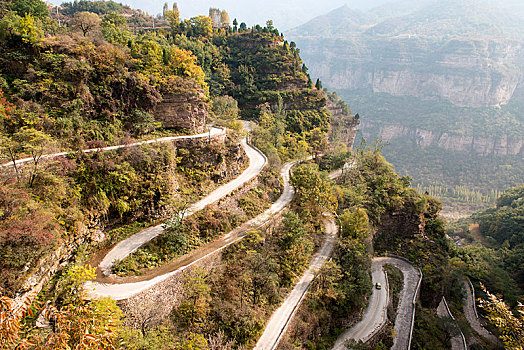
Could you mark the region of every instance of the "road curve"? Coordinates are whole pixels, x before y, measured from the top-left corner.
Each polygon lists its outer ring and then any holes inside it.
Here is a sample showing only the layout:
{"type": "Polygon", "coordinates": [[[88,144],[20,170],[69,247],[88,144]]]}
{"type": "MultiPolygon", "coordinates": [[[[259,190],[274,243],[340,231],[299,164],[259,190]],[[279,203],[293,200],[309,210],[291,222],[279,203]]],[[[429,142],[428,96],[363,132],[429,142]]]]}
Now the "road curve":
{"type": "Polygon", "coordinates": [[[313,259],[308,270],[304,273],[299,281],[288,295],[281,305],[273,314],[268,322],[262,335],[257,342],[255,350],[271,350],[276,348],[289,323],[305,296],[318,271],[331,254],[335,243],[337,232],[337,227],[333,218],[329,217],[326,221],[326,235],[320,250],[313,259]]]}
{"type": "Polygon", "coordinates": [[[383,288],[379,290],[373,287],[372,295],[369,300],[369,305],[364,314],[362,320],[346,331],[338,338],[333,348],[333,349],[338,350],[347,349],[344,345],[345,342],[351,339],[365,342],[372,336],[374,332],[385,324],[387,317],[387,310],[389,290],[383,267],[385,263],[384,261],[377,259],[373,259],[371,268],[373,285],[380,282],[383,288]]]}
{"type": "Polygon", "coordinates": [[[110,297],[116,300],[120,300],[127,299],[159,283],[176,274],[181,272],[205,258],[222,250],[228,246],[242,239],[249,230],[258,228],[267,222],[270,218],[283,209],[286,205],[290,203],[294,196],[294,190],[290,183],[290,171],[296,161],[285,164],[281,171],[284,190],[278,200],[274,202],[272,206],[263,213],[247,222],[240,227],[235,229],[226,235],[187,254],[173,262],[169,268],[170,271],[148,280],[130,283],[113,284],[96,282],[87,282],[84,287],[90,297],[94,298],[101,297],[110,297]]]}
{"type": "MultiPolygon", "coordinates": [[[[108,151],[120,149],[128,147],[135,147],[140,145],[167,142],[176,140],[189,139],[197,139],[216,136],[221,135],[226,133],[226,130],[223,128],[219,128],[211,127],[208,131],[200,134],[179,136],[167,137],[160,138],[144,141],[121,145],[111,146],[100,148],[87,149],[82,151],[84,153],[91,153],[104,151],[108,151]]],[[[50,159],[70,154],[73,152],[62,152],[58,153],[48,154],[42,156],[40,160],[46,159],[50,159]]],[[[29,158],[20,159],[15,161],[15,165],[19,165],[31,162],[33,162],[33,158],[29,157],[29,158]]],[[[10,167],[14,166],[12,162],[8,162],[0,165],[0,168],[5,167],[10,167]]]]}
{"type": "Polygon", "coordinates": [[[366,342],[385,324],[387,317],[388,294],[383,267],[386,264],[390,264],[400,269],[403,274],[403,289],[400,294],[400,298],[394,328],[395,334],[394,343],[391,349],[400,349],[404,350],[408,348],[413,308],[413,298],[416,291],[420,276],[417,270],[410,264],[403,260],[391,257],[379,257],[372,260],[372,276],[373,286],[378,282],[382,284],[383,288],[380,291],[373,287],[373,293],[370,299],[369,304],[365,312],[362,320],[342,334],[336,342],[333,349],[338,350],[345,349],[344,343],[351,339],[366,342]]]}
{"type": "Polygon", "coordinates": [[[485,329],[480,322],[476,309],[473,285],[468,281],[463,281],[463,285],[466,292],[466,299],[463,305],[463,310],[466,318],[471,327],[475,330],[478,334],[487,339],[494,344],[499,344],[500,340],[495,336],[485,329]]]}
{"type": "MultiPolygon", "coordinates": [[[[193,204],[185,211],[184,216],[190,216],[209,205],[221,199],[258,175],[267,163],[267,159],[261,152],[250,146],[244,137],[241,143],[250,161],[249,167],[236,178],[229,182],[221,186],[199,201],[193,204]]],[[[162,224],[146,229],[120,242],[110,250],[98,266],[103,274],[107,276],[111,273],[111,269],[116,260],[122,260],[143,245],[164,232],[163,223],[162,224]]]]}
{"type": "MultiPolygon", "coordinates": [[[[331,254],[334,246],[337,231],[337,227],[331,216],[326,222],[326,235],[323,244],[321,248],[312,261],[308,270],[304,273],[302,277],[279,308],[274,312],[266,326],[264,332],[258,342],[255,349],[275,349],[286,330],[288,325],[305,296],[317,272],[331,254]]],[[[338,177],[342,174],[342,170],[338,170],[329,174],[329,178],[332,180],[338,177]]],[[[289,177],[289,170],[285,170],[286,175],[289,177]]],[[[288,166],[290,167],[295,163],[289,163],[288,166]]]]}

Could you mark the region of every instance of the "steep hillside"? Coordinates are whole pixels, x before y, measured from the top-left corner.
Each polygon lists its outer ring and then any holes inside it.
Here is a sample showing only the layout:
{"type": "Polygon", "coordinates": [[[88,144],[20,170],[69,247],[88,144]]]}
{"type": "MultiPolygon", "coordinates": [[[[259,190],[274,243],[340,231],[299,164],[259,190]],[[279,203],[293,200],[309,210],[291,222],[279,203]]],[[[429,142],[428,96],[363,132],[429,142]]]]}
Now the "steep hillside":
{"type": "Polygon", "coordinates": [[[0,162],[5,165],[0,170],[1,288],[11,295],[23,292],[51,276],[58,266],[73,260],[77,249],[92,249],[102,240],[118,240],[129,231],[152,224],[157,218],[165,218],[224,182],[238,175],[245,166],[246,158],[239,144],[238,133],[233,131],[224,136],[134,147],[82,154],[80,150],[185,133],[194,134],[206,131],[210,121],[239,130],[237,118],[240,114],[268,125],[277,122],[278,133],[265,134],[269,129],[260,128],[254,140],[270,154],[274,163],[321,152],[326,148],[331,115],[327,106],[327,93],[313,85],[294,43],[288,43],[273,26],[233,27],[226,23],[213,27],[211,19],[203,16],[181,21],[176,10],[168,11],[162,21],[168,28],[142,30],[153,20],[147,14],[110,2],[77,2],[64,5],[59,22],[50,17],[45,4],[38,1],[23,3],[2,1],[0,8],[0,162]],[[49,160],[41,156],[57,151],[72,152],[49,160]],[[13,161],[30,156],[33,161],[20,165],[13,161]],[[117,229],[116,237],[110,237],[109,229],[117,229]],[[137,18],[143,18],[145,22],[137,23],[137,18]]]}
{"type": "Polygon", "coordinates": [[[493,292],[502,293],[505,299],[513,306],[524,294],[524,272],[523,268],[524,234],[524,187],[523,185],[506,190],[497,200],[496,207],[474,213],[472,216],[450,225],[449,232],[457,241],[459,245],[456,249],[456,253],[465,263],[464,268],[469,277],[476,281],[480,281],[485,284],[487,288],[493,292]]]}
{"type": "Polygon", "coordinates": [[[289,169],[297,160],[329,152],[328,133],[340,135],[340,128],[330,127],[332,112],[340,125],[351,125],[352,132],[337,138],[337,164],[343,165],[359,122],[340,98],[312,82],[295,43],[286,41],[269,22],[266,27],[231,26],[225,21],[218,24],[204,16],[180,21],[176,10],[165,13],[169,28],[142,28],[134,23],[126,8],[115,8],[121,12],[105,11],[107,3],[89,1],[87,11],[76,2],[69,6],[72,15],[59,19],[69,26],[65,28],[48,16],[43,3],[36,1],[38,12],[31,5],[16,12],[13,2],[2,2],[0,68],[0,131],[3,163],[0,169],[0,288],[0,348],[13,349],[28,343],[27,348],[44,344],[50,349],[81,347],[92,349],[150,349],[227,348],[248,346],[255,341],[274,308],[306,267],[322,240],[324,210],[335,210],[337,197],[332,183],[316,164],[300,164],[291,179],[295,192],[284,177],[286,190],[281,201],[270,207],[275,217],[258,216],[247,231],[240,224],[267,209],[280,193],[279,171],[283,162],[288,162],[282,174],[289,177],[289,169]],[[196,250],[199,245],[210,244],[213,261],[198,259],[175,277],[179,279],[163,296],[176,304],[163,303],[166,313],[158,317],[158,305],[144,302],[121,309],[108,297],[88,301],[84,283],[94,278],[97,270],[88,265],[119,243],[161,227],[156,240],[149,236],[149,243],[116,265],[121,273],[139,273],[196,250]],[[239,184],[234,193],[222,190],[220,198],[208,192],[234,177],[239,184]],[[47,303],[36,324],[53,323],[52,328],[35,328],[32,310],[40,310],[36,297],[47,303]],[[239,115],[258,122],[247,142],[239,115]],[[188,208],[204,195],[209,206],[186,218],[188,208]],[[246,167],[246,155],[258,154],[251,177],[238,174],[246,167]],[[217,133],[217,128],[206,129],[209,121],[229,128],[217,133]],[[237,228],[238,242],[229,242],[228,232],[237,228]],[[214,245],[221,239],[228,243],[218,249],[214,245]],[[283,212],[296,193],[297,201],[283,212]],[[257,145],[268,157],[252,147],[250,143],[257,145]],[[271,168],[261,171],[267,163],[271,168]]]}
{"type": "MultiPolygon", "coordinates": [[[[72,11],[64,28],[46,15],[42,3],[36,0],[19,10],[14,2],[1,2],[1,67],[0,130],[2,154],[6,159],[0,171],[0,320],[1,348],[177,349],[233,349],[253,346],[274,310],[306,270],[324,238],[325,212],[336,212],[341,228],[332,260],[327,263],[310,294],[315,324],[310,332],[307,325],[299,338],[307,349],[325,345],[362,308],[370,288],[368,268],[373,251],[402,253],[419,263],[425,274],[422,304],[430,313],[437,299],[457,280],[445,277],[450,267],[438,200],[411,188],[409,177],[399,177],[376,148],[361,147],[349,153],[359,120],[340,97],[313,83],[295,42],[287,42],[274,26],[230,26],[224,13],[219,24],[204,16],[179,21],[177,10],[165,12],[166,28],[141,27],[117,12],[72,11]],[[160,268],[170,259],[184,259],[200,245],[209,243],[210,253],[185,262],[180,269],[156,276],[166,279],[116,306],[114,299],[87,299],[84,282],[94,279],[95,269],[86,264],[104,255],[115,244],[148,232],[160,222],[165,222],[157,238],[119,264],[119,273],[141,273],[154,265],[160,268]],[[258,169],[270,168],[241,183],[237,193],[228,192],[212,205],[186,217],[188,206],[217,186],[237,176],[247,164],[242,148],[259,155],[258,169]],[[269,207],[281,190],[278,174],[282,167],[284,190],[271,218],[260,216],[248,226],[237,226],[269,207]],[[248,139],[268,156],[247,145],[238,116],[258,122],[248,139]],[[208,121],[230,128],[220,133],[207,132],[208,121]],[[167,138],[161,144],[157,136],[200,132],[204,134],[167,138]],[[338,186],[327,174],[339,168],[343,169],[338,186]],[[28,308],[39,292],[38,300],[45,302],[44,311],[37,316],[38,301],[28,308]],[[71,152],[52,157],[42,157],[54,148],[71,152]],[[151,144],[129,143],[148,138],[151,144]],[[104,143],[121,144],[117,147],[103,147],[104,143]],[[236,235],[224,235],[237,227],[236,235]],[[88,31],[85,22],[96,24],[88,31]],[[33,159],[15,162],[26,155],[33,159]],[[213,246],[220,235],[223,243],[213,246]],[[81,153],[85,145],[93,148],[81,153]]],[[[432,329],[423,323],[417,340],[423,343],[432,329]]],[[[107,3],[89,2],[95,9],[107,3]]]]}

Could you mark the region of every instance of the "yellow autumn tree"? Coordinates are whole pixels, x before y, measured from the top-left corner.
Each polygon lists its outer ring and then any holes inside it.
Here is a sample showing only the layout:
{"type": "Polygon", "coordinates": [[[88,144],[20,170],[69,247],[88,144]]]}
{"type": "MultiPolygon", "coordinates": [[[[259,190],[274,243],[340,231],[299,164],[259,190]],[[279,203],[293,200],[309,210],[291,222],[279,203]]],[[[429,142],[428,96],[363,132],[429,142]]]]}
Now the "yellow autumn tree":
{"type": "Polygon", "coordinates": [[[340,223],[341,229],[341,233],[343,237],[348,237],[352,239],[363,239],[367,234],[369,230],[369,219],[367,214],[365,210],[361,208],[356,208],[354,209],[344,209],[343,213],[338,217],[340,223]]]}
{"type": "Polygon", "coordinates": [[[20,37],[24,43],[34,46],[40,46],[44,39],[44,30],[43,32],[41,21],[29,14],[22,17],[13,12],[9,12],[0,21],[0,38],[13,37],[20,37]]]}
{"type": "Polygon", "coordinates": [[[205,74],[201,67],[196,63],[196,57],[192,55],[190,51],[181,49],[175,46],[171,46],[168,53],[167,66],[169,72],[173,74],[173,73],[179,76],[185,76],[191,78],[197,82],[207,93],[208,87],[205,81],[205,74]]]}
{"type": "Polygon", "coordinates": [[[180,15],[178,10],[174,8],[173,10],[164,10],[164,18],[169,22],[172,32],[176,32],[178,30],[180,19],[180,15]]]}
{"type": "Polygon", "coordinates": [[[291,178],[291,182],[296,191],[297,202],[301,203],[300,208],[309,210],[313,213],[319,214],[325,211],[332,212],[336,210],[338,204],[334,187],[328,179],[320,173],[319,168],[317,164],[300,164],[294,170],[291,178]]]}
{"type": "Polygon", "coordinates": [[[212,20],[211,18],[206,16],[201,15],[199,16],[190,18],[189,23],[188,23],[191,27],[194,35],[197,36],[202,37],[209,38],[212,36],[213,32],[212,20]]]}
{"type": "Polygon", "coordinates": [[[161,46],[156,42],[152,40],[145,40],[134,43],[132,46],[131,51],[132,57],[137,60],[139,64],[145,72],[158,75],[162,71],[163,55],[163,51],[161,46]]]}
{"type": "Polygon", "coordinates": [[[517,318],[512,312],[509,307],[503,300],[492,294],[482,285],[482,288],[489,298],[487,300],[479,299],[480,305],[482,308],[486,310],[488,319],[492,324],[496,326],[500,333],[500,337],[504,344],[506,349],[523,350],[524,342],[524,306],[519,302],[517,309],[519,315],[517,318]]]}

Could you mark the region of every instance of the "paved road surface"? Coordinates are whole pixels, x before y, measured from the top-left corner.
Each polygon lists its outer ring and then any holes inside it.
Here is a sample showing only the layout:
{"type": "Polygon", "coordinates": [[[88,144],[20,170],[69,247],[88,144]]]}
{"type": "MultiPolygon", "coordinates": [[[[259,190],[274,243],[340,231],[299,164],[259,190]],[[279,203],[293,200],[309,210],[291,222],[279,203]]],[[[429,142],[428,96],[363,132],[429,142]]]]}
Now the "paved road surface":
{"type": "MultiPolygon", "coordinates": [[[[242,139],[241,143],[249,158],[250,162],[249,166],[243,173],[233,180],[221,186],[199,201],[190,206],[186,211],[184,215],[189,216],[224,197],[240,187],[258,175],[266,164],[268,159],[260,152],[247,144],[246,139],[242,139]]],[[[99,265],[102,272],[106,276],[110,274],[112,267],[117,260],[122,260],[143,245],[164,232],[163,224],[161,224],[142,231],[120,242],[107,254],[99,265]]]]}
{"type": "MultiPolygon", "coordinates": [[[[87,153],[91,153],[103,151],[108,151],[115,150],[128,147],[133,147],[145,144],[150,144],[162,142],[165,142],[183,139],[197,139],[201,138],[212,137],[226,133],[226,130],[222,128],[216,128],[212,127],[209,131],[199,134],[159,138],[151,140],[138,142],[129,144],[112,146],[107,147],[83,150],[82,152],[87,153]]],[[[67,155],[72,152],[62,152],[60,153],[56,153],[43,155],[40,159],[49,159],[67,155]]],[[[15,161],[16,165],[19,165],[31,162],[33,162],[33,158],[23,158],[15,161]]],[[[14,166],[12,162],[1,164],[0,168],[5,167],[9,167],[14,166]]]]}
{"type": "Polygon", "coordinates": [[[246,231],[259,227],[290,203],[294,196],[294,190],[289,181],[289,173],[291,168],[296,162],[289,162],[281,169],[281,174],[284,184],[284,189],[282,194],[279,198],[268,210],[236,229],[224,236],[189,253],[177,260],[169,267],[169,271],[165,273],[148,280],[130,283],[110,284],[106,283],[92,282],[86,283],[85,287],[88,293],[92,297],[103,297],[107,296],[117,300],[121,300],[129,298],[174,275],[181,272],[201,260],[213,254],[242,239],[245,235],[246,231]]]}
{"type": "Polygon", "coordinates": [[[387,320],[387,308],[389,297],[389,291],[387,287],[388,286],[383,268],[384,262],[374,258],[371,269],[373,285],[380,282],[383,288],[379,290],[373,287],[373,291],[369,301],[369,305],[365,312],[362,320],[342,334],[336,342],[333,349],[337,350],[346,349],[344,345],[346,341],[351,339],[364,342],[368,340],[374,332],[376,330],[380,328],[387,320]]]}
{"type": "Polygon", "coordinates": [[[464,281],[463,284],[467,294],[466,301],[463,305],[464,314],[470,325],[477,333],[490,341],[491,343],[496,344],[500,343],[499,339],[495,336],[486,330],[482,325],[479,320],[478,315],[475,309],[475,301],[473,295],[472,287],[470,282],[464,281]]]}
{"type": "Polygon", "coordinates": [[[289,323],[305,296],[316,274],[331,254],[335,243],[337,231],[337,227],[333,219],[330,217],[326,224],[326,235],[320,251],[314,257],[308,270],[306,271],[279,308],[274,312],[266,326],[264,332],[257,343],[255,349],[260,350],[271,350],[276,348],[289,323]]]}
{"type": "Polygon", "coordinates": [[[385,278],[381,268],[386,264],[390,264],[402,270],[404,287],[400,294],[400,299],[394,329],[396,335],[392,349],[400,349],[404,350],[408,348],[409,339],[413,307],[412,301],[416,290],[419,279],[419,273],[413,266],[402,260],[390,257],[380,257],[373,259],[372,265],[372,275],[373,285],[378,282],[382,283],[383,288],[379,291],[374,288],[368,307],[365,312],[362,320],[342,334],[335,344],[334,349],[344,349],[344,344],[347,340],[352,339],[366,341],[386,322],[387,303],[387,294],[385,288],[385,278]]]}
{"type": "MultiPolygon", "coordinates": [[[[305,296],[316,273],[331,254],[335,243],[337,228],[335,223],[331,217],[326,223],[326,237],[320,250],[312,261],[310,266],[282,304],[274,313],[267,324],[263,334],[257,343],[256,349],[274,349],[278,344],[288,325],[305,296]]],[[[289,169],[293,166],[295,162],[287,164],[283,169],[281,174],[285,182],[289,180],[289,169]]],[[[338,170],[329,174],[329,178],[333,180],[342,174],[342,170],[338,170]]],[[[293,198],[293,192],[289,191],[290,194],[289,201],[293,198]]]]}
{"type": "MultiPolygon", "coordinates": [[[[457,327],[458,329],[458,325],[455,321],[455,319],[451,313],[447,305],[444,297],[443,297],[437,308],[437,316],[442,317],[446,317],[451,318],[454,323],[455,327],[457,327]]],[[[463,339],[461,333],[451,337],[451,350],[469,350],[464,345],[463,339]]],[[[457,330],[460,331],[459,329],[457,330]]]]}
{"type": "Polygon", "coordinates": [[[384,258],[388,263],[393,265],[401,270],[403,274],[403,281],[404,287],[400,294],[400,299],[395,322],[394,329],[396,336],[394,339],[394,343],[391,349],[396,349],[403,350],[408,349],[413,311],[413,300],[418,284],[420,277],[419,272],[410,264],[402,260],[393,258],[384,258]]]}

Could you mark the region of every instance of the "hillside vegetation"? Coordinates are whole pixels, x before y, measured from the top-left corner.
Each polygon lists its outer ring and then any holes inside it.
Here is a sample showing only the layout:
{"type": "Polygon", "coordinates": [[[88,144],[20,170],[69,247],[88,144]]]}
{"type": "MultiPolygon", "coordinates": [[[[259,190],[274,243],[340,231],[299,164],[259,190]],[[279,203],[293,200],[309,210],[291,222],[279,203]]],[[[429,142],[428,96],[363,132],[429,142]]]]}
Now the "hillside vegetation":
{"type": "MultiPolygon", "coordinates": [[[[193,145],[174,147],[169,144],[137,147],[104,153],[76,154],[78,150],[179,133],[193,133],[204,128],[208,120],[238,129],[235,119],[239,113],[249,118],[269,120],[277,109],[284,119],[277,124],[282,128],[283,143],[274,143],[276,161],[298,157],[322,146],[328,129],[330,114],[326,107],[326,93],[314,87],[294,43],[288,43],[271,24],[249,28],[243,23],[231,25],[226,13],[222,24],[203,16],[180,21],[176,7],[164,12],[163,28],[155,30],[147,25],[153,20],[143,13],[112,2],[75,2],[64,5],[58,21],[50,16],[44,2],[36,1],[2,1],[0,27],[0,143],[2,164],[29,156],[35,160],[31,165],[3,167],[0,188],[1,221],[2,287],[11,294],[19,290],[25,279],[45,262],[52,252],[66,244],[71,247],[87,244],[106,226],[113,228],[126,224],[167,216],[238,173],[243,168],[241,152],[234,132],[225,145],[193,145]],[[59,150],[71,151],[71,155],[48,161],[41,160],[42,155],[59,150]],[[137,24],[136,18],[147,18],[146,22],[137,24]]],[[[258,132],[257,142],[262,143],[268,136],[258,132]]]]}
{"type": "MultiPolygon", "coordinates": [[[[267,207],[281,189],[276,176],[282,162],[325,152],[331,115],[327,105],[328,94],[318,81],[313,85],[294,42],[287,42],[271,22],[250,28],[229,18],[227,12],[212,8],[209,15],[180,20],[177,6],[167,7],[158,21],[140,11],[112,2],[82,1],[64,4],[58,13],[39,0],[15,1],[0,1],[0,142],[2,167],[0,177],[0,313],[2,321],[0,343],[1,348],[151,348],[206,348],[207,341],[237,347],[254,342],[273,308],[303,270],[320,242],[322,210],[312,197],[288,213],[275,232],[251,232],[246,240],[223,251],[223,264],[204,276],[189,276],[183,294],[188,301],[173,310],[173,317],[135,328],[121,328],[123,313],[111,300],[88,301],[81,285],[95,276],[95,271],[84,262],[126,237],[175,214],[241,172],[246,165],[246,157],[240,145],[241,129],[239,116],[258,121],[252,141],[269,154],[272,169],[263,173],[260,180],[268,189],[254,187],[230,203],[234,209],[207,208],[179,226],[171,219],[170,233],[147,246],[146,266],[183,253],[224,233],[267,207]],[[228,127],[226,136],[214,139],[186,140],[87,153],[80,150],[180,134],[194,134],[206,130],[209,122],[228,127]],[[40,330],[31,326],[40,299],[49,303],[41,317],[53,323],[53,328],[40,330]],[[48,159],[44,154],[64,150],[69,154],[48,159]],[[32,161],[21,165],[15,160],[31,156],[32,161]],[[172,249],[164,252],[166,241],[172,249]]],[[[319,185],[332,202],[331,185],[315,166],[303,166],[303,171],[296,170],[295,188],[319,185]]],[[[127,264],[125,270],[141,270],[143,262],[127,264]]],[[[335,102],[346,107],[345,121],[352,119],[345,104],[335,98],[335,102]]]]}
{"type": "MultiPolygon", "coordinates": [[[[348,160],[356,166],[345,171],[337,181],[338,203],[338,223],[340,227],[340,237],[336,245],[331,262],[324,265],[313,285],[310,293],[300,309],[281,346],[284,349],[300,346],[307,349],[326,349],[331,347],[348,325],[359,319],[371,290],[369,271],[373,255],[381,256],[385,253],[397,253],[414,261],[428,274],[425,289],[428,305],[441,294],[440,287],[447,285],[442,280],[442,271],[446,269],[448,250],[444,236],[443,223],[438,217],[440,203],[435,199],[427,195],[419,193],[411,187],[408,178],[398,176],[377,149],[370,148],[358,148],[348,160]]],[[[392,345],[384,339],[385,344],[392,345]]]]}
{"type": "Polygon", "coordinates": [[[462,260],[465,273],[473,280],[483,282],[487,289],[495,293],[501,293],[510,305],[514,306],[524,297],[524,273],[523,268],[524,244],[524,207],[523,203],[524,193],[523,185],[506,190],[497,200],[496,207],[474,213],[471,217],[461,220],[450,226],[449,233],[460,239],[461,245],[456,248],[457,256],[462,260]]]}

